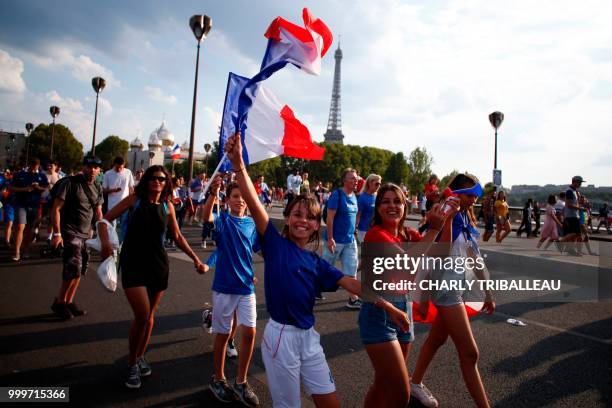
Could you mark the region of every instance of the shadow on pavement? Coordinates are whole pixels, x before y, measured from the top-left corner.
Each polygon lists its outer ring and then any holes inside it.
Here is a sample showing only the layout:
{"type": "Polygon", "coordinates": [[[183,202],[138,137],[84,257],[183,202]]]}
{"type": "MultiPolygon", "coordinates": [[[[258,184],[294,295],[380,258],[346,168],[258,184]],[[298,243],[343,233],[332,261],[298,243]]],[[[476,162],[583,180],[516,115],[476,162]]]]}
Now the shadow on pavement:
{"type": "MultiPolygon", "coordinates": [[[[603,402],[609,405],[612,397],[612,376],[601,376],[602,371],[610,373],[610,361],[612,361],[612,347],[600,344],[564,333],[560,333],[548,337],[533,345],[528,351],[518,358],[509,358],[501,361],[495,365],[494,370],[512,376],[519,376],[523,373],[536,369],[542,364],[547,364],[554,361],[543,374],[529,378],[520,384],[514,393],[495,403],[501,407],[515,407],[518,400],[525,406],[549,406],[568,396],[580,394],[594,389],[598,391],[603,402]]],[[[607,328],[612,327],[612,317],[572,328],[575,332],[588,332],[597,330],[601,327],[607,328]]]]}

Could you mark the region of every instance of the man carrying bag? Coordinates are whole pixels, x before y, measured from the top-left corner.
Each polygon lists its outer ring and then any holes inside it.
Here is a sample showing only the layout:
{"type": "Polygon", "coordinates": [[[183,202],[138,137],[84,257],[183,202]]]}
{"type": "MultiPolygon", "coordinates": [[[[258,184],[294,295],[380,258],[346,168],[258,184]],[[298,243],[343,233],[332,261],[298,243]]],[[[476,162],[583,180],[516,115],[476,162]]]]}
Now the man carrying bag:
{"type": "Polygon", "coordinates": [[[54,313],[64,320],[83,315],[87,312],[79,309],[73,300],[81,278],[86,272],[89,259],[89,251],[84,243],[91,235],[92,220],[101,220],[102,216],[103,193],[101,186],[95,181],[100,171],[101,160],[93,156],[85,156],[82,173],[67,178],[59,183],[55,192],[53,192],[54,200],[51,215],[51,220],[53,231],[51,244],[53,248],[64,247],[62,258],[63,262],[62,282],[58,296],[51,307],[54,313]]]}

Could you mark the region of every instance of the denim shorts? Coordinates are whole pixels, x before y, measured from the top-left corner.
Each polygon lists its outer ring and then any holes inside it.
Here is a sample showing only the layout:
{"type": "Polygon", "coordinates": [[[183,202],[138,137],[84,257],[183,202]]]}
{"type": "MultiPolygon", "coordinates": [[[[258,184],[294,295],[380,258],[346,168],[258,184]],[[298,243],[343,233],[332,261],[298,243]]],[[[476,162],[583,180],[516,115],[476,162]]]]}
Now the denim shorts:
{"type": "Polygon", "coordinates": [[[350,243],[343,244],[341,243],[337,243],[334,253],[330,252],[327,246],[327,241],[323,241],[323,247],[322,258],[333,266],[339,261],[341,265],[340,269],[346,276],[356,277],[358,265],[358,254],[357,243],[355,239],[350,243]]]}
{"type": "Polygon", "coordinates": [[[396,307],[401,310],[406,311],[411,324],[408,332],[403,332],[392,321],[385,310],[376,306],[372,303],[366,302],[363,303],[359,314],[359,326],[362,343],[366,345],[396,341],[403,344],[414,342],[414,326],[412,316],[412,302],[404,302],[390,302],[396,307]]]}

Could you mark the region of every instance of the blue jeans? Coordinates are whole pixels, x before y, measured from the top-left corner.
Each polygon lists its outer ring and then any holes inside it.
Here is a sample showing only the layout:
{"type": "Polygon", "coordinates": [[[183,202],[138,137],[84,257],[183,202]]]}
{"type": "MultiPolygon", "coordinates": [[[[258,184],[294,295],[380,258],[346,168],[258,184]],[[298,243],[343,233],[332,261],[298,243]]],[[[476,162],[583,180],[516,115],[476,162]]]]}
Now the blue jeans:
{"type": "Polygon", "coordinates": [[[346,276],[356,277],[358,264],[358,260],[357,243],[355,239],[350,243],[342,244],[336,243],[335,251],[332,255],[327,246],[327,241],[323,241],[324,245],[323,250],[322,257],[333,266],[335,266],[336,261],[340,260],[341,266],[341,270],[346,276]]]}

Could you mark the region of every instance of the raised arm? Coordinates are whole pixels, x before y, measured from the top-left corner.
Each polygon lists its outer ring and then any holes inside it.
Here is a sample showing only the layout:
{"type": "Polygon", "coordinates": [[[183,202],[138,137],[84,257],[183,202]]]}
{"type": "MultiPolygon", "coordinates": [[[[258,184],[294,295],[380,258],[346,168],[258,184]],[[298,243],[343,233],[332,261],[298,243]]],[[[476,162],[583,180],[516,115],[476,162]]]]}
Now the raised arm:
{"type": "Polygon", "coordinates": [[[239,185],[240,191],[250,211],[256,225],[257,232],[261,235],[265,233],[269,220],[268,214],[263,206],[260,202],[252,182],[246,170],[242,155],[242,146],[240,133],[237,133],[228,139],[225,146],[225,151],[236,172],[236,179],[239,185]]]}
{"type": "MultiPolygon", "coordinates": [[[[217,200],[218,193],[223,180],[222,176],[218,175],[211,181],[210,194],[204,205],[202,211],[202,221],[214,222],[213,209],[214,205],[217,200]]],[[[220,206],[220,203],[217,204],[220,206]]]]}

